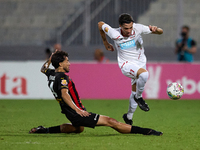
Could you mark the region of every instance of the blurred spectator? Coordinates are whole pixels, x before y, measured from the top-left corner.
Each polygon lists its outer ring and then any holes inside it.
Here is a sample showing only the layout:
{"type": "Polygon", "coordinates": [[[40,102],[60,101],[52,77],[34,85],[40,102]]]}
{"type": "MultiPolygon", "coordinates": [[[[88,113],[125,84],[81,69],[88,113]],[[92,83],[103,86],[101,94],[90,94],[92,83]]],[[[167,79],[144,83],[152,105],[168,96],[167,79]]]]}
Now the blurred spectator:
{"type": "Polygon", "coordinates": [[[108,60],[104,55],[103,51],[100,49],[96,49],[94,53],[94,59],[98,62],[100,63],[104,63],[109,62],[109,58],[108,60]]]}
{"type": "Polygon", "coordinates": [[[189,34],[190,28],[187,26],[183,26],[181,29],[181,34],[180,32],[181,38],[176,41],[176,46],[175,53],[176,53],[178,57],[178,61],[187,62],[193,62],[193,54],[196,53],[197,50],[196,43],[190,36],[189,38],[189,34]]]}
{"type": "Polygon", "coordinates": [[[54,52],[57,48],[57,50],[61,50],[62,47],[61,44],[60,44],[57,43],[52,46],[54,47],[47,47],[45,50],[45,56],[46,60],[49,59],[50,55],[51,57],[52,52],[54,52]]]}
{"type": "Polygon", "coordinates": [[[45,59],[48,60],[51,55],[52,52],[50,48],[46,48],[45,51],[45,59]]]}
{"type": "Polygon", "coordinates": [[[55,52],[56,49],[60,51],[62,48],[61,44],[57,43],[56,44],[55,43],[53,47],[55,52]]]}

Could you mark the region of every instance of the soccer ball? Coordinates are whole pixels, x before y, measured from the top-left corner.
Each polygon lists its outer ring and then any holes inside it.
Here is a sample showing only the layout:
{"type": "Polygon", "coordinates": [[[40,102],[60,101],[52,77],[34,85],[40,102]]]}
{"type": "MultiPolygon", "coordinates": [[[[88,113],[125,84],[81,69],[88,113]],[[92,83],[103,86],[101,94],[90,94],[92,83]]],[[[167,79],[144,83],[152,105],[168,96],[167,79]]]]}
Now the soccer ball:
{"type": "Polygon", "coordinates": [[[174,83],[170,83],[167,88],[167,95],[168,95],[170,99],[176,100],[181,98],[184,92],[184,90],[183,86],[179,83],[173,82],[174,83]]]}

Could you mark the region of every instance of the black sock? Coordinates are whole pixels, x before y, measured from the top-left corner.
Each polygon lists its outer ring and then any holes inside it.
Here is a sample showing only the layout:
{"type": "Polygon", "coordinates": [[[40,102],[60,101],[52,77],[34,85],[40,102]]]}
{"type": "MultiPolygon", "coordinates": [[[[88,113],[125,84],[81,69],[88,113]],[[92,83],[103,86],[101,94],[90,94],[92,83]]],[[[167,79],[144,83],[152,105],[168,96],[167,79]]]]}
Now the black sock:
{"type": "Polygon", "coordinates": [[[59,126],[49,127],[48,129],[48,133],[61,133],[60,128],[60,124],[59,126]]]}
{"type": "Polygon", "coordinates": [[[153,129],[146,128],[142,128],[137,126],[132,126],[131,131],[131,133],[137,134],[141,134],[146,135],[153,129]]]}

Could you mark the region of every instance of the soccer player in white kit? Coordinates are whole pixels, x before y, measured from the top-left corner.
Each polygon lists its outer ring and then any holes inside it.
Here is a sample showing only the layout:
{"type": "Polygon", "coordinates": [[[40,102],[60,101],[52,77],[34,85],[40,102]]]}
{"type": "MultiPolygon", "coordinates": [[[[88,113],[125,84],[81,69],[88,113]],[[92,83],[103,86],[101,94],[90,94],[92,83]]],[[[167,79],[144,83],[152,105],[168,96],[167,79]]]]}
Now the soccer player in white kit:
{"type": "Polygon", "coordinates": [[[134,23],[133,19],[129,14],[125,13],[120,15],[119,20],[119,28],[113,28],[107,24],[101,21],[98,24],[98,26],[105,48],[110,51],[114,51],[114,47],[107,41],[106,36],[107,35],[114,41],[115,47],[117,51],[117,55],[118,63],[119,67],[124,75],[130,78],[131,78],[132,90],[129,101],[129,108],[127,113],[123,115],[123,117],[124,121],[128,124],[132,124],[133,113],[134,113],[138,104],[141,109],[145,111],[149,111],[149,107],[148,106],[145,102],[142,97],[142,93],[144,90],[145,83],[146,83],[149,75],[148,71],[146,69],[146,57],[144,53],[143,41],[142,38],[141,34],[162,34],[163,30],[162,29],[157,27],[158,26],[150,26],[152,25],[147,26],[140,24],[134,23]]]}

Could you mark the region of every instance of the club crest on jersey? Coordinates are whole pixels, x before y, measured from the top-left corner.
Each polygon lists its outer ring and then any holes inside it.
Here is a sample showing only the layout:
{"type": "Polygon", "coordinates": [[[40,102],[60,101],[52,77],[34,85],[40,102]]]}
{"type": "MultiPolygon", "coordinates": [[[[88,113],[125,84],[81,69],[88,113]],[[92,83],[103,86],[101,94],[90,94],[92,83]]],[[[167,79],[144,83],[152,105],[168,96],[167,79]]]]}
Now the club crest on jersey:
{"type": "Polygon", "coordinates": [[[61,80],[61,84],[65,86],[68,84],[67,80],[61,80]]]}
{"type": "Polygon", "coordinates": [[[107,27],[105,27],[104,30],[106,32],[108,32],[109,28],[107,27]]]}

